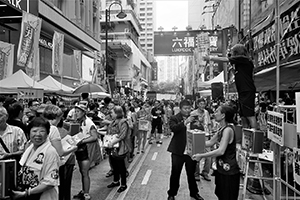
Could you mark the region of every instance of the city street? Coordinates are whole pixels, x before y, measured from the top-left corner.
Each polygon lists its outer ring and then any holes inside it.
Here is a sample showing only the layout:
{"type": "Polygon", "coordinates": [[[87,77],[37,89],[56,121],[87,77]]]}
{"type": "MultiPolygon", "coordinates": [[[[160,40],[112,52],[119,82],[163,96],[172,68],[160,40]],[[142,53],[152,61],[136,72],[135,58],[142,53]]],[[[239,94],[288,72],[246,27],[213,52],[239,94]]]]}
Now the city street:
{"type": "MultiPolygon", "coordinates": [[[[91,184],[91,188],[90,193],[93,200],[163,200],[167,199],[167,192],[169,183],[170,169],[170,153],[166,150],[170,141],[170,138],[165,138],[162,145],[153,144],[146,147],[145,153],[137,154],[128,169],[130,173],[127,184],[128,189],[121,194],[117,193],[117,188],[109,189],[106,186],[111,183],[113,177],[106,178],[105,176],[109,169],[108,159],[104,159],[101,163],[90,170],[91,184]]],[[[207,200],[217,200],[217,198],[214,194],[214,183],[213,176],[211,176],[212,180],[209,182],[202,179],[198,184],[201,196],[207,200]]],[[[185,169],[183,168],[182,172],[180,188],[177,196],[176,197],[177,200],[190,200],[185,169]]],[[[72,196],[80,191],[81,187],[81,181],[78,166],[73,174],[72,191],[72,196]]],[[[254,195],[247,192],[246,199],[264,200],[262,196],[254,195]]],[[[242,199],[242,190],[240,190],[240,199],[242,199]]],[[[266,199],[271,199],[271,194],[266,199]]]]}

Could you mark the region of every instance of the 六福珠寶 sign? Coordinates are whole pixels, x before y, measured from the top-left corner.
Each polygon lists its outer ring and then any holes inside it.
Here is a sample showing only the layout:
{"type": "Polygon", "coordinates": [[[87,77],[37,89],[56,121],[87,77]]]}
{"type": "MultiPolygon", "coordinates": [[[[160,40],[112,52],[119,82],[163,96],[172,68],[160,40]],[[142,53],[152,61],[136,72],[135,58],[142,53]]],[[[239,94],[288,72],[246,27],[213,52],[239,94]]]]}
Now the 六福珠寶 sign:
{"type": "Polygon", "coordinates": [[[274,142],[282,146],[284,145],[284,115],[281,113],[276,112],[272,111],[268,111],[267,123],[267,127],[268,137],[270,139],[274,142]]]}

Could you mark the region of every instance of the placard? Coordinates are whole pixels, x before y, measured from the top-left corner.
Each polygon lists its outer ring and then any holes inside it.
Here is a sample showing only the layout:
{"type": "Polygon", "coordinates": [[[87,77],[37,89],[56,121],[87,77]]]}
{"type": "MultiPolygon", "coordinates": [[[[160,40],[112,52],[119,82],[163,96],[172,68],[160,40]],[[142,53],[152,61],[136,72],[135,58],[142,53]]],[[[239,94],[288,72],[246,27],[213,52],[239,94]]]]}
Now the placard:
{"type": "Polygon", "coordinates": [[[284,145],[284,115],[281,113],[270,111],[268,111],[267,122],[267,126],[268,138],[272,140],[274,142],[282,146],[284,145]]]}
{"type": "Polygon", "coordinates": [[[293,165],[294,179],[297,184],[300,184],[300,149],[298,148],[294,148],[293,151],[293,165]]]}
{"type": "Polygon", "coordinates": [[[148,131],[150,126],[150,122],[147,120],[139,120],[138,127],[139,130],[142,131],[148,131]]]}
{"type": "Polygon", "coordinates": [[[300,92],[296,92],[295,101],[296,99],[296,117],[297,121],[296,123],[297,129],[296,129],[299,134],[300,132],[300,92]]]}

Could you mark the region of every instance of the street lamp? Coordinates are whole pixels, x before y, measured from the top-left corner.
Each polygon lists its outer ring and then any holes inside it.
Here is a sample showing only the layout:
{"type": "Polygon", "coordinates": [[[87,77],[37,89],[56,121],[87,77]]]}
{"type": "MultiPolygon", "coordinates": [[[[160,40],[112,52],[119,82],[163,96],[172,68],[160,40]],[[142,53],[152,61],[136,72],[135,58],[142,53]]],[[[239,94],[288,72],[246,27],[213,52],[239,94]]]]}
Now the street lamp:
{"type": "MultiPolygon", "coordinates": [[[[109,84],[109,79],[108,74],[109,64],[108,57],[109,59],[108,48],[108,23],[110,20],[110,9],[112,5],[116,4],[120,6],[121,7],[121,11],[116,15],[119,19],[124,19],[127,15],[123,10],[121,3],[117,2],[114,2],[109,5],[108,9],[105,10],[105,57],[106,67],[105,65],[106,72],[107,84],[109,84]]],[[[109,92],[112,93],[112,91],[109,92]]]]}

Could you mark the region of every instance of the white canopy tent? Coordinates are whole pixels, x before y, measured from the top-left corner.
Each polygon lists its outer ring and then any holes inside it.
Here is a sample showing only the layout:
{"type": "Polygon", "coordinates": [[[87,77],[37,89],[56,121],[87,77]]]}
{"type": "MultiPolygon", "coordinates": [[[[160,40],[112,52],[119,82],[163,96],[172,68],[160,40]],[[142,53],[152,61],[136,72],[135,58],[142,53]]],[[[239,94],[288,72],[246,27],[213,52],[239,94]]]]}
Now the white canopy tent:
{"type": "Polygon", "coordinates": [[[62,91],[71,93],[75,90],[74,89],[70,87],[63,84],[62,84],[51,76],[50,75],[45,78],[42,80],[38,82],[43,85],[45,90],[52,91],[62,91]]]}
{"type": "Polygon", "coordinates": [[[210,89],[208,90],[203,90],[198,92],[201,97],[204,97],[211,96],[212,93],[210,89]]]}
{"type": "Polygon", "coordinates": [[[214,78],[208,81],[203,82],[199,82],[198,85],[199,88],[207,88],[207,89],[211,88],[211,84],[214,83],[220,83],[218,82],[224,83],[224,72],[222,71],[221,73],[214,78]]]}
{"type": "Polygon", "coordinates": [[[27,75],[24,71],[20,70],[10,76],[4,79],[0,80],[0,86],[3,88],[29,88],[40,89],[44,89],[44,86],[39,83],[35,81],[27,75]]]}

